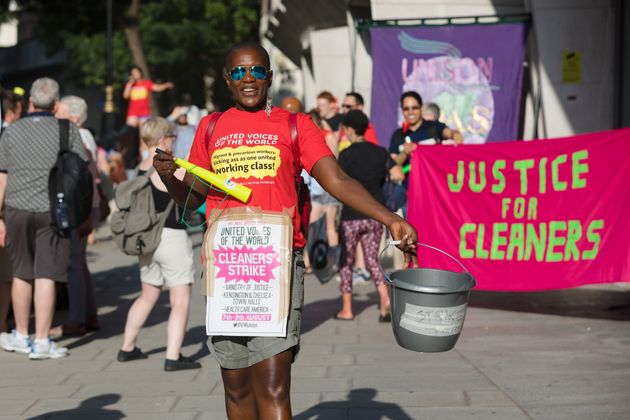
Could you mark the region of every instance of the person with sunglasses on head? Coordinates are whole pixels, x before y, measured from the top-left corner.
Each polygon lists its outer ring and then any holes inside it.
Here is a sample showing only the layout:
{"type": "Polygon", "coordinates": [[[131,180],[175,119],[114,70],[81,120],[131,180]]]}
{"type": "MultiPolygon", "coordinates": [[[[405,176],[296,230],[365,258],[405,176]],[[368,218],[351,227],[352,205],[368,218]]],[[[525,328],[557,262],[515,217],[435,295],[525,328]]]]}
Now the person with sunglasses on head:
{"type": "MultiPolygon", "coordinates": [[[[208,141],[205,135],[209,122],[217,117],[207,116],[200,122],[189,159],[195,165],[209,170],[228,169],[224,176],[252,189],[252,193],[246,204],[211,190],[187,173],[182,181],[173,176],[176,168],[171,153],[157,153],[153,164],[172,197],[179,203],[184,203],[188,196],[188,207],[198,207],[205,201],[208,210],[249,206],[259,208],[263,211],[291,212],[293,228],[293,251],[291,289],[286,335],[282,337],[238,336],[211,336],[208,343],[213,355],[221,367],[227,415],[231,419],[291,419],[290,389],[291,379],[291,365],[298,353],[300,342],[300,329],[303,306],[304,265],[302,256],[305,239],[300,227],[300,215],[295,180],[298,175],[292,147],[291,114],[283,109],[272,106],[269,94],[273,76],[267,51],[260,44],[245,42],[231,48],[226,57],[224,79],[237,105],[220,115],[208,141]],[[247,163],[269,162],[265,158],[271,151],[278,157],[269,171],[264,174],[244,170],[244,162],[234,160],[246,152],[250,158],[247,163]],[[230,145],[229,139],[254,137],[267,139],[264,145],[237,141],[230,145]],[[225,160],[236,147],[241,148],[239,156],[225,160]]],[[[299,113],[296,118],[300,165],[317,180],[322,187],[343,203],[384,224],[391,230],[393,237],[402,241],[398,247],[404,251],[408,261],[415,257],[417,234],[412,226],[377,202],[361,185],[342,171],[319,130],[307,115],[299,113]]]]}

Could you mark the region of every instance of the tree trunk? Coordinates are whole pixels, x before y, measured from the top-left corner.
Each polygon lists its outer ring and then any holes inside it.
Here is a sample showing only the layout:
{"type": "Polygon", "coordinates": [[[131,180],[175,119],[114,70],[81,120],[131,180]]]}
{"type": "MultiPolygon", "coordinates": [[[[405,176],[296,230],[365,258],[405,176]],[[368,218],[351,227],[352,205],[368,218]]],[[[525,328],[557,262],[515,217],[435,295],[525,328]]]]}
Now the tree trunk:
{"type": "Polygon", "coordinates": [[[127,12],[127,24],[124,29],[128,44],[130,50],[135,63],[141,68],[146,79],[151,79],[149,68],[147,64],[140,36],[138,22],[139,24],[140,12],[140,0],[132,0],[129,8],[127,12]]]}
{"type": "MultiPolygon", "coordinates": [[[[135,64],[141,68],[145,79],[151,79],[151,76],[144,52],[139,30],[140,6],[140,0],[132,0],[129,8],[127,12],[127,24],[124,29],[130,51],[131,51],[135,64]]],[[[150,107],[153,115],[158,115],[158,106],[154,96],[150,94],[150,107]]]]}

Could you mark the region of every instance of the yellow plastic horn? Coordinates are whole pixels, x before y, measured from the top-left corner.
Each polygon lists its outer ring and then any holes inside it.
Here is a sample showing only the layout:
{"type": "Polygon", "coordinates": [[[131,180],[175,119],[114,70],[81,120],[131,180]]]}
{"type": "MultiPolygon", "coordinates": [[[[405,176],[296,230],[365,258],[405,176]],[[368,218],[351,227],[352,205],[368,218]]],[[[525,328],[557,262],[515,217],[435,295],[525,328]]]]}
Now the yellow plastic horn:
{"type": "Polygon", "coordinates": [[[197,166],[181,158],[175,158],[175,164],[185,169],[192,174],[200,178],[218,188],[228,194],[233,196],[244,203],[247,202],[252,192],[250,188],[243,186],[203,168],[197,166]]]}

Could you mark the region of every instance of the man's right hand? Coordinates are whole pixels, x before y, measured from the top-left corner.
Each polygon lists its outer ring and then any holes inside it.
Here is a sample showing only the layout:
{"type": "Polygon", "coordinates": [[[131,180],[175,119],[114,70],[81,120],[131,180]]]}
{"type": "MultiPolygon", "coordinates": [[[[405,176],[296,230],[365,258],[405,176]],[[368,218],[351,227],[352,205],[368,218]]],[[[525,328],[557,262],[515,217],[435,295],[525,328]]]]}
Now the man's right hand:
{"type": "Polygon", "coordinates": [[[170,153],[162,151],[158,151],[155,155],[153,159],[153,165],[156,171],[162,180],[165,183],[173,179],[175,171],[179,168],[177,166],[174,162],[174,156],[170,153]]]}

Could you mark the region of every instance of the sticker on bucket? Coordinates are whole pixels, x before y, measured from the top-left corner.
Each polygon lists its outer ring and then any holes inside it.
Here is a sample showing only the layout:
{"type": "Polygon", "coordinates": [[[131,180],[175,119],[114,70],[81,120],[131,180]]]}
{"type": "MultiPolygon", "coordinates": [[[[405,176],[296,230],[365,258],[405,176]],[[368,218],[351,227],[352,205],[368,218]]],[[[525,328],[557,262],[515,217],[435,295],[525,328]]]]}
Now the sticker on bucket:
{"type": "Polygon", "coordinates": [[[466,312],[467,304],[463,304],[455,307],[431,307],[417,306],[406,302],[405,311],[401,317],[399,326],[414,333],[430,336],[449,336],[459,334],[462,328],[466,312]]]}

